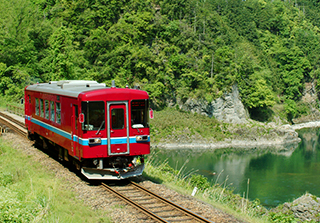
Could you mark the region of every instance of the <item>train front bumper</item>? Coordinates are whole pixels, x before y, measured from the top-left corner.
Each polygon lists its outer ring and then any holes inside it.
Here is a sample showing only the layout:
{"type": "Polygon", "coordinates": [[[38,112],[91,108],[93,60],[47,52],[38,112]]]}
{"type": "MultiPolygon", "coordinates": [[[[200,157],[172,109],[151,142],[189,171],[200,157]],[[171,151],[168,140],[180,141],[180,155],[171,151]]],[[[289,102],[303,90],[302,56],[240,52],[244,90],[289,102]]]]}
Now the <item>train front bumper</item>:
{"type": "Polygon", "coordinates": [[[119,180],[142,175],[142,173],[145,167],[144,163],[135,167],[134,169],[127,171],[119,169],[110,168],[106,169],[102,169],[90,168],[85,167],[81,168],[81,173],[89,179],[102,180],[119,180]]]}

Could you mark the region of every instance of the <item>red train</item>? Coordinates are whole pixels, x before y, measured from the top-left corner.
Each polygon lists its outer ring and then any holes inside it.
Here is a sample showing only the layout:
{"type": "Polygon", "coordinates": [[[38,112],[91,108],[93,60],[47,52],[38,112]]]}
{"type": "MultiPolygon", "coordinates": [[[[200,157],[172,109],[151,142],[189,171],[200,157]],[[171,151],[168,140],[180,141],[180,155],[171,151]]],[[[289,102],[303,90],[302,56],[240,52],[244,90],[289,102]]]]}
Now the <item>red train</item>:
{"type": "Polygon", "coordinates": [[[70,81],[65,80],[31,85],[25,88],[25,123],[28,130],[29,137],[37,142],[42,144],[44,148],[54,149],[58,150],[59,158],[72,162],[88,179],[122,179],[141,175],[144,168],[144,155],[149,154],[150,150],[149,109],[149,97],[147,92],[138,89],[118,88],[112,83],[111,87],[94,81],[74,80],[70,81]]]}

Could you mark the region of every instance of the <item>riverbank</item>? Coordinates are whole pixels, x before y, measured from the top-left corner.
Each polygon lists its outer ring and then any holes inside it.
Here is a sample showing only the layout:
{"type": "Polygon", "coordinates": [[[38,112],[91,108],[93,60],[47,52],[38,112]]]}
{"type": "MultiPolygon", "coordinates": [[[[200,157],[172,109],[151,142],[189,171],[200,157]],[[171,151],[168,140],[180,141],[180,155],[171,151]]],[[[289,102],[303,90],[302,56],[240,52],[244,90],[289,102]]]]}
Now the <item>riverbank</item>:
{"type": "Polygon", "coordinates": [[[210,143],[199,143],[201,142],[186,143],[180,142],[182,143],[161,143],[151,145],[154,147],[169,149],[212,149],[235,148],[242,148],[249,149],[259,147],[265,148],[266,147],[275,147],[281,150],[285,149],[287,146],[296,145],[302,140],[298,138],[290,140],[280,138],[278,139],[271,140],[265,139],[260,139],[259,141],[255,140],[254,141],[250,140],[236,140],[228,139],[222,142],[210,143]]]}
{"type": "Polygon", "coordinates": [[[295,130],[299,130],[305,128],[319,128],[320,126],[320,121],[310,121],[310,122],[295,124],[290,127],[295,130]]]}
{"type": "Polygon", "coordinates": [[[150,120],[151,128],[151,143],[154,147],[170,149],[177,148],[181,149],[186,148],[211,149],[231,148],[245,148],[268,147],[276,147],[282,150],[287,145],[296,144],[300,142],[299,136],[296,130],[304,128],[320,127],[320,121],[306,123],[302,123],[294,125],[284,124],[280,121],[267,123],[258,122],[250,119],[244,124],[240,124],[224,123],[219,121],[214,118],[210,118],[196,113],[185,112],[171,108],[167,108],[164,110],[155,112],[155,119],[150,120]]]}
{"type": "MultiPolygon", "coordinates": [[[[215,139],[212,138],[192,141],[188,140],[183,140],[183,137],[177,139],[180,140],[173,140],[169,143],[167,139],[165,143],[153,143],[153,146],[158,148],[173,149],[181,149],[185,148],[192,149],[210,149],[235,148],[245,148],[247,149],[259,147],[265,148],[266,147],[274,147],[280,150],[285,150],[293,145],[297,145],[301,140],[298,135],[296,131],[304,128],[313,128],[320,127],[320,120],[319,122],[301,123],[303,124],[292,125],[272,126],[272,130],[268,130],[268,134],[263,136],[258,136],[258,133],[254,138],[251,134],[247,136],[243,135],[241,136],[242,140],[238,137],[224,139],[223,141],[219,141],[211,142],[215,139]]],[[[266,128],[270,128],[270,126],[266,126],[266,128]]]]}
{"type": "Polygon", "coordinates": [[[179,148],[180,149],[186,148],[209,149],[236,148],[243,148],[247,149],[259,147],[275,147],[281,150],[285,150],[288,146],[298,144],[301,140],[298,135],[297,130],[305,128],[315,128],[320,127],[320,121],[313,121],[301,123],[292,125],[284,124],[280,121],[267,123],[263,123],[248,119],[246,124],[241,124],[223,123],[213,118],[210,118],[196,113],[184,112],[172,108],[168,108],[162,111],[155,112],[156,119],[151,120],[151,140],[153,147],[169,149],[179,148]]]}
{"type": "MultiPolygon", "coordinates": [[[[296,147],[297,148],[298,144],[301,140],[296,130],[300,130],[306,128],[320,128],[320,122],[310,122],[293,125],[288,125],[276,126],[271,132],[280,130],[286,133],[281,137],[270,138],[270,133],[266,138],[261,137],[257,137],[258,140],[233,140],[231,139],[209,144],[192,142],[194,143],[187,142],[162,144],[155,145],[159,148],[174,149],[182,149],[186,148],[199,149],[220,149],[233,147],[233,151],[242,153],[245,150],[250,153],[258,150],[253,147],[260,147],[261,150],[266,151],[263,147],[277,147],[279,151],[287,151],[289,157],[296,147]],[[287,145],[297,145],[292,147],[287,145]],[[244,150],[238,149],[236,148],[244,148],[244,150]]],[[[270,217],[275,220],[284,220],[281,222],[298,222],[311,221],[318,222],[320,217],[319,212],[320,214],[320,199],[313,195],[306,194],[289,203],[288,202],[281,204],[276,208],[266,211],[270,217]]],[[[307,144],[318,139],[318,134],[311,134],[314,135],[313,141],[308,138],[303,142],[307,144]]],[[[303,131],[299,132],[301,138],[303,138],[303,131]]]]}

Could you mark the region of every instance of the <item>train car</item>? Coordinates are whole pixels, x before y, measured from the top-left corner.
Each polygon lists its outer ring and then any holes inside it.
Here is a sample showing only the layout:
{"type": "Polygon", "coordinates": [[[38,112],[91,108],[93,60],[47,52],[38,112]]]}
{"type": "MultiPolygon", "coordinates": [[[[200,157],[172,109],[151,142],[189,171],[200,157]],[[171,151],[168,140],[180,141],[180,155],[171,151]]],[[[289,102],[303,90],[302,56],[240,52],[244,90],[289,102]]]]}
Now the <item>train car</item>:
{"type": "Polygon", "coordinates": [[[149,109],[149,97],[147,92],[138,89],[122,88],[117,88],[114,84],[110,87],[95,81],[75,80],[65,80],[31,85],[25,88],[25,122],[29,138],[34,140],[45,148],[57,150],[60,159],[72,162],[88,179],[123,179],[141,175],[144,168],[144,155],[149,154],[150,150],[149,109]]]}

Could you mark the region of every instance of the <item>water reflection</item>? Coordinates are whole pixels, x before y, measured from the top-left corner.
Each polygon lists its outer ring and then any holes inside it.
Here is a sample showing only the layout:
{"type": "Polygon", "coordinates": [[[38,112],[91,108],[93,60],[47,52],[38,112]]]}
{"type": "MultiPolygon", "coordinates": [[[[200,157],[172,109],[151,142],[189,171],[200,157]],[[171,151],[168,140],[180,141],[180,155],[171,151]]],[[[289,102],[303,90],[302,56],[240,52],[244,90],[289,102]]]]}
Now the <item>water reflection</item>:
{"type": "Polygon", "coordinates": [[[248,179],[250,179],[249,192],[249,197],[251,200],[258,198],[264,206],[274,206],[287,201],[291,201],[296,198],[307,192],[320,196],[320,162],[319,143],[320,145],[319,129],[308,129],[299,131],[299,135],[302,139],[299,145],[293,145],[281,150],[274,148],[259,148],[247,150],[243,149],[232,149],[232,148],[216,150],[191,150],[187,149],[171,150],[161,150],[157,151],[157,158],[161,163],[167,159],[170,166],[179,170],[185,165],[184,173],[188,173],[193,169],[198,170],[198,173],[206,176],[212,184],[217,182],[221,184],[227,181],[228,188],[233,188],[235,193],[242,195],[247,192],[247,187],[248,179]]]}

